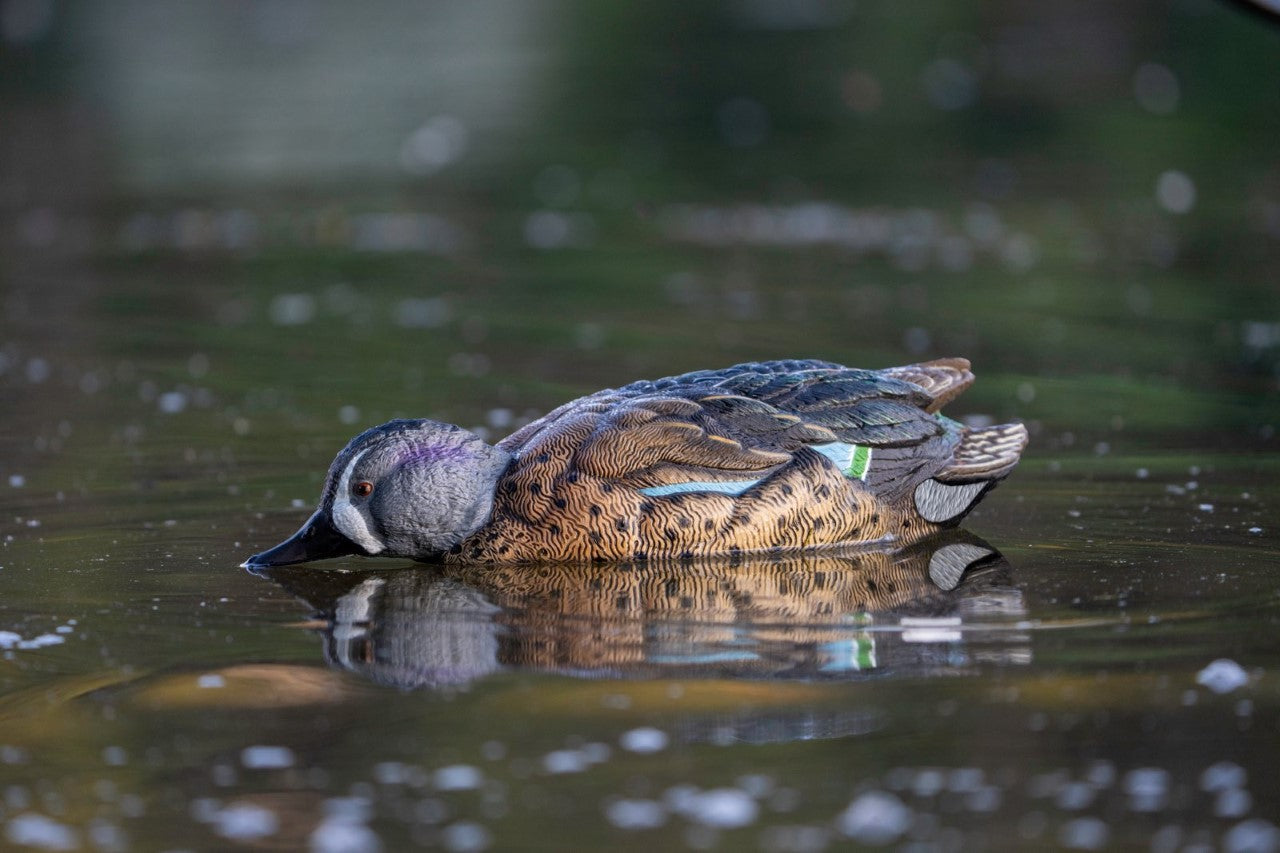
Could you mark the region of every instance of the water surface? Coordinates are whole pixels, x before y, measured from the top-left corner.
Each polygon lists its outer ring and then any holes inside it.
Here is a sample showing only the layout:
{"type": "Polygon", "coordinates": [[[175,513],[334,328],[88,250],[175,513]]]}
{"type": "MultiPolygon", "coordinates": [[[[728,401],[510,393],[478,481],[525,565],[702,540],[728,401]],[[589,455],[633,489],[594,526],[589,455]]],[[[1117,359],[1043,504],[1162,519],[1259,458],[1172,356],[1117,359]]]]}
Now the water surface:
{"type": "Polygon", "coordinates": [[[601,14],[593,5],[527,4],[526,19],[395,6],[387,19],[289,3],[157,5],[4,6],[0,252],[0,834],[16,850],[542,848],[823,850],[857,843],[907,849],[1279,849],[1280,558],[1276,545],[1280,222],[1276,30],[1226,4],[942,8],[908,14],[872,4],[653,4],[601,14]],[[396,416],[436,417],[499,437],[570,397],[629,381],[758,358],[821,357],[872,368],[950,354],[972,358],[979,381],[948,413],[977,421],[1025,420],[1033,439],[1022,466],[949,537],[900,553],[855,551],[764,563],[465,571],[355,558],[254,576],[238,564],[294,530],[312,507],[331,456],[354,432],[396,416]]]}

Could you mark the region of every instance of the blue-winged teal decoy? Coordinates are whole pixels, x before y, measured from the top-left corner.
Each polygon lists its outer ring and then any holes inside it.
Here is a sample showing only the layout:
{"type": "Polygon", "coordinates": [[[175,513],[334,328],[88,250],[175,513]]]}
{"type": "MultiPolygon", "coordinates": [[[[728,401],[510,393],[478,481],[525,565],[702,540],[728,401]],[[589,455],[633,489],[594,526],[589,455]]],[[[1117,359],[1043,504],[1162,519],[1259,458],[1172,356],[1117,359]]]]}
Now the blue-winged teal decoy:
{"type": "Polygon", "coordinates": [[[245,567],[258,568],[353,554],[471,563],[635,561],[804,549],[863,542],[910,542],[961,519],[1016,464],[1028,438],[1021,423],[971,429],[936,412],[973,382],[967,359],[951,358],[877,371],[853,369],[825,361],[799,360],[739,364],[606,390],[569,402],[491,446],[469,431],[429,420],[395,420],[354,437],[331,464],[319,508],[297,533],[280,545],[247,559],[245,567]]]}

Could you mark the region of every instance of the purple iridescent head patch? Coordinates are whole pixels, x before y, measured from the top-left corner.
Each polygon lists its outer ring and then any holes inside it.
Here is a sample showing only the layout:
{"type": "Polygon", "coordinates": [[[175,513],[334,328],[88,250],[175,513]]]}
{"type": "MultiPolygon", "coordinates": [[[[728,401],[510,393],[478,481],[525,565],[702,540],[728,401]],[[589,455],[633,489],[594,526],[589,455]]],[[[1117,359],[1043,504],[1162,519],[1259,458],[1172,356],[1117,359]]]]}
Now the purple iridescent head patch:
{"type": "Polygon", "coordinates": [[[410,447],[405,450],[396,460],[396,467],[418,464],[459,461],[472,458],[474,454],[466,447],[455,443],[449,444],[432,444],[410,447]]]}

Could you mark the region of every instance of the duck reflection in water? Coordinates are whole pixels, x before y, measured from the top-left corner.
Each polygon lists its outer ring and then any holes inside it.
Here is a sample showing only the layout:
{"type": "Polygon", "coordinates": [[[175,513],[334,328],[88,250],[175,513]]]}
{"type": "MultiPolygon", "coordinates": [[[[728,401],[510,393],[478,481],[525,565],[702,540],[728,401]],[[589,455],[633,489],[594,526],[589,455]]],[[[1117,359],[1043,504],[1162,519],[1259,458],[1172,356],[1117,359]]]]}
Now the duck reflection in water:
{"type": "Polygon", "coordinates": [[[1011,585],[1009,564],[990,545],[963,530],[950,530],[905,549],[812,553],[749,560],[565,566],[555,565],[413,568],[388,572],[344,572],[280,566],[257,571],[315,607],[328,661],[382,684],[401,688],[460,687],[501,670],[520,669],[581,677],[663,678],[843,679],[898,673],[955,672],[982,662],[1015,663],[1030,659],[1025,636],[1015,623],[1025,614],[1020,591],[1011,585]]]}

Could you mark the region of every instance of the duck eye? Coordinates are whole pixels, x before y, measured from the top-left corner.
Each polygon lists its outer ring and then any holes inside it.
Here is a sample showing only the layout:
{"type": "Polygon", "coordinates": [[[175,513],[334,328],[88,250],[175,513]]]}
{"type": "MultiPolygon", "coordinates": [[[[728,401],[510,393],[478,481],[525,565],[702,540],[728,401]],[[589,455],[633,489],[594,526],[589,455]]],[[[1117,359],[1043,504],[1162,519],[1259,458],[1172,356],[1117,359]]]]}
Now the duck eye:
{"type": "Polygon", "coordinates": [[[367,481],[360,481],[353,485],[352,490],[353,494],[360,498],[367,497],[373,492],[374,488],[373,484],[367,481]]]}

